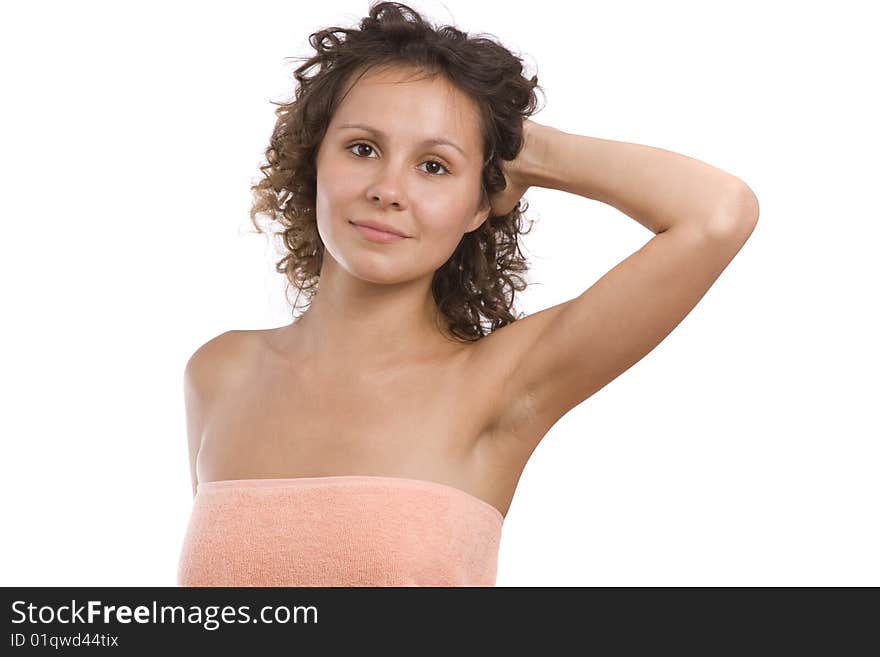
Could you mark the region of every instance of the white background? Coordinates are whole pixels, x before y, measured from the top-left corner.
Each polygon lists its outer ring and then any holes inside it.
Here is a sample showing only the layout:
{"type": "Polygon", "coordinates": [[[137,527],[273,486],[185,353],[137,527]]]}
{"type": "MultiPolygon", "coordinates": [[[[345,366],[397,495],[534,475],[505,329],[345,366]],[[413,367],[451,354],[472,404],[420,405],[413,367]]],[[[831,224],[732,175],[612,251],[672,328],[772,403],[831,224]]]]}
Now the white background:
{"type": "MultiPolygon", "coordinates": [[[[503,529],[497,586],[879,585],[877,365],[878,126],[876,22],[868,21],[868,3],[567,2],[422,2],[410,3],[433,21],[493,36],[525,58],[545,92],[534,120],[574,133],[652,145],[701,159],[744,179],[760,198],[760,222],[746,245],[683,323],[644,359],[560,420],[546,435],[523,473],[503,529]]],[[[180,546],[192,502],[182,386],[184,364],[196,348],[224,330],[277,327],[291,320],[267,237],[249,233],[250,190],[275,120],[273,104],[293,93],[292,65],[282,58],[308,54],[307,35],[327,25],[353,26],[369,9],[365,2],[18,3],[4,7],[0,21],[2,76],[2,323],[2,585],[174,586],[180,546]]],[[[574,297],[654,236],[611,206],[558,191],[532,188],[526,195],[536,227],[522,241],[533,268],[516,308],[530,313],[574,297]]]]}

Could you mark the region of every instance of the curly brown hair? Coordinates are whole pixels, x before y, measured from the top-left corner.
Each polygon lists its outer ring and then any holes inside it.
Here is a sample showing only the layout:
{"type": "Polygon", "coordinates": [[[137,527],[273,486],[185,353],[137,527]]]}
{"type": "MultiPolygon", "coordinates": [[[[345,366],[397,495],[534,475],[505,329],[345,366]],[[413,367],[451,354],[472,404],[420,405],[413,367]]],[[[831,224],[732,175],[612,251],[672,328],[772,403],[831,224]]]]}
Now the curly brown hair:
{"type": "MultiPolygon", "coordinates": [[[[507,186],[499,160],[514,160],[524,144],[523,121],[537,110],[537,76],[523,77],[523,61],[489,35],[471,36],[451,26],[434,27],[407,5],[391,2],[372,3],[368,16],[361,20],[359,29],[328,27],[310,35],[309,42],[317,53],[312,56],[287,58],[305,62],[293,72],[298,85],[292,101],[276,103],[277,120],[260,170],[264,176],[250,188],[254,196],[249,218],[259,234],[265,232],[256,221],[257,214],[265,214],[282,226],[274,235],[282,240],[284,257],[275,264],[276,271],[287,275],[289,292],[291,284],[299,289],[294,307],[304,291],[309,304],[317,291],[324,252],[316,221],[316,155],[348,80],[378,66],[399,65],[418,68],[431,76],[441,74],[476,102],[479,111],[484,155],[481,179],[482,202],[507,186]],[[317,65],[317,70],[311,77],[305,73],[317,65]]],[[[522,217],[529,204],[522,198],[511,212],[501,216],[491,216],[476,230],[466,233],[447,262],[434,273],[431,292],[448,332],[462,341],[472,342],[524,316],[512,314],[514,290],[521,291],[528,287],[521,274],[529,267],[519,247],[518,235],[530,232],[522,229],[522,217]],[[489,331],[484,331],[482,317],[488,321],[489,331]]]]}

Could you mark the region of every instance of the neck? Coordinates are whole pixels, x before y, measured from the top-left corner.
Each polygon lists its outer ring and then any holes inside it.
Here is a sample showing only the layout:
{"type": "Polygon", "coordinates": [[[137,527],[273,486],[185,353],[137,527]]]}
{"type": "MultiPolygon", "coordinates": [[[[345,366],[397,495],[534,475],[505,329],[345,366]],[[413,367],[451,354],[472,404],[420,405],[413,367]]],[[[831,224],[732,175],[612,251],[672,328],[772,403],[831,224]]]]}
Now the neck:
{"type": "Polygon", "coordinates": [[[399,286],[378,286],[370,284],[354,295],[328,295],[326,287],[314,297],[307,311],[293,323],[284,329],[287,335],[286,343],[300,362],[313,364],[325,372],[336,364],[361,371],[381,371],[453,351],[462,344],[446,331],[438,309],[428,289],[426,294],[391,289],[399,286]]]}

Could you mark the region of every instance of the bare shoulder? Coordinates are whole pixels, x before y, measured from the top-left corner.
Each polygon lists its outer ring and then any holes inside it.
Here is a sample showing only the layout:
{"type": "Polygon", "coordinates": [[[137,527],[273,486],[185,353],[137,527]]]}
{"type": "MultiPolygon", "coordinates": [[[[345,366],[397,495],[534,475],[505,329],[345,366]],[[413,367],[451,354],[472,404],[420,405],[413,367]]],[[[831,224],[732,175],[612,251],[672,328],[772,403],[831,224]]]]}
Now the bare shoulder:
{"type": "Polygon", "coordinates": [[[254,340],[251,331],[241,330],[230,330],[212,338],[197,348],[190,357],[185,368],[185,378],[188,386],[196,386],[202,394],[211,394],[220,385],[239,375],[243,371],[247,356],[252,347],[254,340]]]}
{"type": "Polygon", "coordinates": [[[184,372],[184,393],[188,442],[193,495],[197,494],[198,474],[197,461],[208,416],[212,403],[224,387],[235,382],[244,370],[244,366],[253,340],[249,331],[231,330],[214,337],[198,347],[188,359],[184,372]]]}

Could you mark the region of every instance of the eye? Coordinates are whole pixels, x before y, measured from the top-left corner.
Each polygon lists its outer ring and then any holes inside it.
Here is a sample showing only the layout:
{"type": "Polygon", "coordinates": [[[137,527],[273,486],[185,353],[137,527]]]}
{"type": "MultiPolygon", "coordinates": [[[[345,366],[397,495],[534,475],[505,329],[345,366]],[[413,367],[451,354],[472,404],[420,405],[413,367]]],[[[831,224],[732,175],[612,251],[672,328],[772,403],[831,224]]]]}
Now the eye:
{"type": "MultiPolygon", "coordinates": [[[[351,145],[347,147],[349,151],[353,148],[357,147],[358,146],[362,146],[368,148],[372,150],[372,146],[368,144],[362,142],[358,142],[351,145]]],[[[360,155],[357,156],[360,157],[360,155]]]]}
{"type": "MultiPolygon", "coordinates": [[[[432,164],[440,167],[445,171],[444,175],[429,171],[428,172],[435,176],[439,175],[444,176],[449,174],[450,172],[447,166],[438,160],[427,160],[422,164],[432,164]]],[[[373,151],[373,147],[369,144],[364,142],[357,142],[348,146],[347,148],[350,152],[357,147],[364,147],[373,151]]],[[[357,157],[364,157],[356,152],[352,152],[357,157]]]]}

